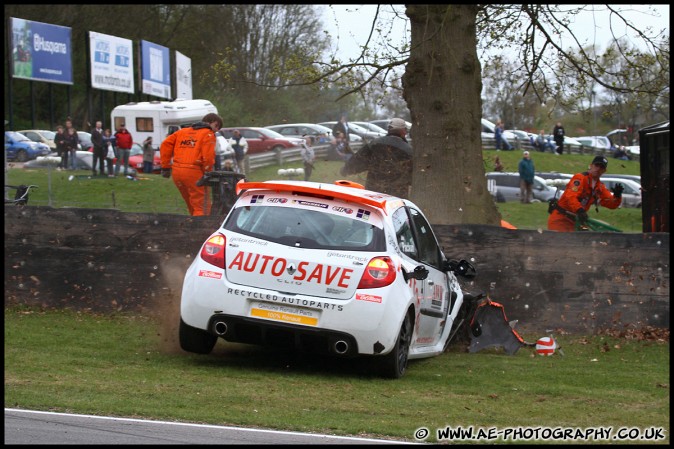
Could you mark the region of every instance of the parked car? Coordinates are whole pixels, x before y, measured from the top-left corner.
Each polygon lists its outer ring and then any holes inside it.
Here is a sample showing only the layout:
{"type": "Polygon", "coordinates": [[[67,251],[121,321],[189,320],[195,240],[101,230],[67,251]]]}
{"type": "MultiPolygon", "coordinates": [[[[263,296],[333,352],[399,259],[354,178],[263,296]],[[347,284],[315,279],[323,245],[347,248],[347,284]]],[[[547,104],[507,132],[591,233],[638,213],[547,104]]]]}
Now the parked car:
{"type": "Polygon", "coordinates": [[[612,144],[610,140],[605,136],[582,136],[580,137],[575,137],[574,139],[583,146],[588,147],[594,148],[602,150],[611,150],[612,144]]]}
{"type": "MultiPolygon", "coordinates": [[[[356,124],[353,122],[348,122],[349,130],[349,134],[357,135],[362,138],[364,142],[368,142],[376,138],[387,135],[385,131],[383,134],[380,132],[373,132],[356,124]]],[[[337,122],[335,121],[331,121],[329,122],[318,123],[331,129],[332,129],[337,122]]]]}
{"type": "Polygon", "coordinates": [[[449,260],[443,252],[431,227],[421,210],[412,202],[364,189],[359,185],[346,181],[331,184],[297,181],[244,182],[236,186],[240,196],[222,224],[206,240],[185,274],[180,307],[179,340],[183,350],[204,354],[211,352],[218,338],[233,342],[269,345],[280,350],[297,348],[338,357],[370,357],[384,377],[399,378],[405,374],[409,360],[443,354],[465,297],[455,275],[474,276],[476,270],[466,261],[449,260]]]}
{"type": "MultiPolygon", "coordinates": [[[[381,128],[387,132],[388,132],[388,124],[390,123],[390,119],[385,119],[383,120],[377,120],[369,121],[368,123],[375,125],[381,128]]],[[[405,121],[407,127],[408,137],[411,135],[411,131],[412,125],[409,121],[405,121]]]]}
{"type": "MultiPolygon", "coordinates": [[[[486,175],[488,182],[488,187],[498,202],[521,201],[520,184],[520,180],[519,173],[509,172],[488,172],[486,175]],[[495,190],[495,195],[492,191],[495,190]]],[[[548,185],[543,178],[534,175],[534,183],[532,189],[533,201],[537,201],[546,202],[555,197],[557,189],[548,185]]]]}
{"type": "Polygon", "coordinates": [[[601,179],[608,178],[628,179],[637,182],[640,186],[641,184],[641,177],[640,175],[618,174],[610,174],[607,173],[603,174],[601,179]]]}
{"type": "Polygon", "coordinates": [[[31,141],[45,144],[49,147],[52,152],[56,152],[56,145],[54,141],[54,138],[56,134],[55,132],[47,130],[20,130],[16,131],[28,137],[31,141]]]}
{"type": "MultiPolygon", "coordinates": [[[[144,172],[143,169],[143,154],[142,145],[137,143],[133,143],[130,153],[129,160],[129,167],[133,167],[140,173],[144,172]]],[[[161,173],[161,159],[159,150],[155,150],[154,156],[152,173],[161,173]]]]}
{"type": "Polygon", "coordinates": [[[277,132],[285,137],[300,138],[307,135],[312,138],[313,144],[318,145],[330,143],[332,136],[332,130],[329,128],[318,124],[302,123],[293,123],[289,124],[273,125],[264,127],[277,132]]]}
{"type": "Polygon", "coordinates": [[[47,156],[51,151],[49,146],[43,143],[34,142],[24,135],[18,132],[12,131],[5,131],[5,157],[7,161],[25,162],[36,158],[39,156],[47,156]]]}
{"type": "Polygon", "coordinates": [[[533,136],[534,139],[536,139],[537,135],[521,130],[514,130],[510,129],[512,130],[506,130],[506,131],[515,135],[515,140],[516,140],[522,143],[529,144],[530,142],[530,136],[533,136]]]}
{"type": "MultiPolygon", "coordinates": [[[[496,125],[492,122],[486,119],[482,118],[481,123],[482,128],[481,135],[482,140],[485,141],[495,140],[495,129],[496,125]]],[[[503,139],[512,146],[515,142],[517,136],[510,131],[504,130],[502,136],[503,139]]]]}
{"type": "Polygon", "coordinates": [[[614,178],[606,176],[602,176],[600,179],[609,190],[613,189],[617,183],[621,183],[624,188],[622,195],[622,200],[621,207],[632,208],[641,208],[642,204],[642,199],[641,184],[631,179],[618,178],[614,178]]]}
{"type": "Polygon", "coordinates": [[[93,144],[91,138],[91,133],[83,131],[77,131],[77,133],[79,140],[81,148],[81,150],[86,151],[93,151],[93,144]]]}
{"type": "Polygon", "coordinates": [[[221,129],[223,135],[228,139],[232,138],[234,129],[238,129],[248,143],[248,154],[262,153],[268,151],[274,151],[301,146],[302,138],[286,137],[273,130],[261,127],[231,127],[221,129]]]}
{"type": "Polygon", "coordinates": [[[553,172],[535,172],[535,176],[542,178],[546,184],[556,189],[558,188],[561,191],[565,190],[566,186],[570,180],[573,176],[572,174],[553,172]]]}
{"type": "Polygon", "coordinates": [[[381,127],[372,123],[363,121],[356,121],[352,122],[348,122],[358,125],[358,126],[363,128],[372,132],[378,133],[381,135],[386,135],[388,132],[388,130],[381,127]]]}

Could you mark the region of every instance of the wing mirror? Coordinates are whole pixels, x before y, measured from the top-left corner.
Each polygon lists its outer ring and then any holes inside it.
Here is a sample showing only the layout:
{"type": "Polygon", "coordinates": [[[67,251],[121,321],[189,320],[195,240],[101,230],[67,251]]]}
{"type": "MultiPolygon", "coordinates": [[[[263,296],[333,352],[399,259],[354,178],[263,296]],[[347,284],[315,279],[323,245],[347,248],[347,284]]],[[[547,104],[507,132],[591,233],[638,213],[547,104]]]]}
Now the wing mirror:
{"type": "Polygon", "coordinates": [[[424,280],[428,277],[429,271],[423,265],[419,265],[410,273],[403,271],[403,275],[406,282],[410,279],[424,280]]]}
{"type": "Polygon", "coordinates": [[[474,278],[477,274],[475,267],[469,262],[463,259],[459,261],[453,260],[446,260],[444,263],[444,271],[451,271],[460,276],[470,279],[474,278]]]}

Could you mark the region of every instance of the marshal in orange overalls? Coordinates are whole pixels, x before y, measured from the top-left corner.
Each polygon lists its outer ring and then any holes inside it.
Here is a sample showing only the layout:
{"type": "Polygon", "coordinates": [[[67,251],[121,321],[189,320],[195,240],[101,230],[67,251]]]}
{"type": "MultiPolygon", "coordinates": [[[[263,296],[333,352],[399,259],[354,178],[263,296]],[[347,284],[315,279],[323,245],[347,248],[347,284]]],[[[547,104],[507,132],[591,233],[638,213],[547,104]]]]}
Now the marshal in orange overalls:
{"type": "Polygon", "coordinates": [[[160,149],[162,170],[171,168],[171,175],[175,184],[187,205],[190,215],[195,216],[209,215],[211,206],[208,187],[196,185],[197,181],[208,171],[214,170],[216,137],[208,123],[201,122],[187,128],[183,128],[168,136],[162,143],[160,149]]]}
{"type": "MultiPolygon", "coordinates": [[[[587,211],[593,204],[597,203],[604,207],[611,209],[615,209],[619,207],[622,201],[621,197],[616,198],[600,180],[597,180],[594,186],[592,184],[592,175],[588,172],[584,172],[574,175],[567,185],[565,190],[558,202],[558,206],[565,210],[575,214],[581,208],[587,211]]],[[[568,216],[559,210],[555,209],[550,215],[548,221],[548,229],[556,231],[571,232],[575,231],[575,222],[573,218],[568,216]]]]}

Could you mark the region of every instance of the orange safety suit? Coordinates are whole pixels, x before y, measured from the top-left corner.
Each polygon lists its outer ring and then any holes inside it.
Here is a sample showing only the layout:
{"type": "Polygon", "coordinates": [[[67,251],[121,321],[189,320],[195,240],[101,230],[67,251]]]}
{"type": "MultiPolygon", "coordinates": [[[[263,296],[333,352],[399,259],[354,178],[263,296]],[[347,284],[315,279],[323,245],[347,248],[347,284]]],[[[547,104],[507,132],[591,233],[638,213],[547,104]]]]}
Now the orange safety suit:
{"type": "Polygon", "coordinates": [[[171,168],[171,175],[175,184],[187,205],[190,215],[195,216],[210,215],[211,201],[209,195],[209,190],[207,186],[197,186],[197,181],[208,171],[212,171],[215,161],[215,154],[216,138],[214,132],[208,124],[200,122],[191,127],[183,128],[168,136],[162,143],[160,147],[161,164],[162,170],[171,168]]]}
{"type": "MultiPolygon", "coordinates": [[[[558,202],[558,207],[574,214],[582,207],[585,211],[589,210],[593,204],[597,203],[604,207],[611,209],[615,209],[620,206],[622,199],[616,198],[599,179],[592,188],[592,177],[587,171],[574,175],[567,185],[565,190],[558,202]]],[[[550,215],[548,221],[548,229],[556,231],[571,232],[575,230],[575,219],[555,208],[550,215]]]]}

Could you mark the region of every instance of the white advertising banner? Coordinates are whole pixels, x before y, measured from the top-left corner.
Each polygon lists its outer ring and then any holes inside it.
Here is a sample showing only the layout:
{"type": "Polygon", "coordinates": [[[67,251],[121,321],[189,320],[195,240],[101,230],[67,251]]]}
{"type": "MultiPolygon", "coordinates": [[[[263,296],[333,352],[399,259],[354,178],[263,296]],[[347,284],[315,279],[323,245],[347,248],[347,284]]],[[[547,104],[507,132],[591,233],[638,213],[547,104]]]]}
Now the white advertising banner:
{"type": "Polygon", "coordinates": [[[120,92],[134,93],[133,58],[133,44],[131,40],[90,31],[89,36],[90,42],[91,82],[92,88],[120,92]]]}
{"type": "Polygon", "coordinates": [[[175,52],[176,68],[176,98],[187,99],[193,99],[192,82],[191,59],[177,51],[175,52]]]}

